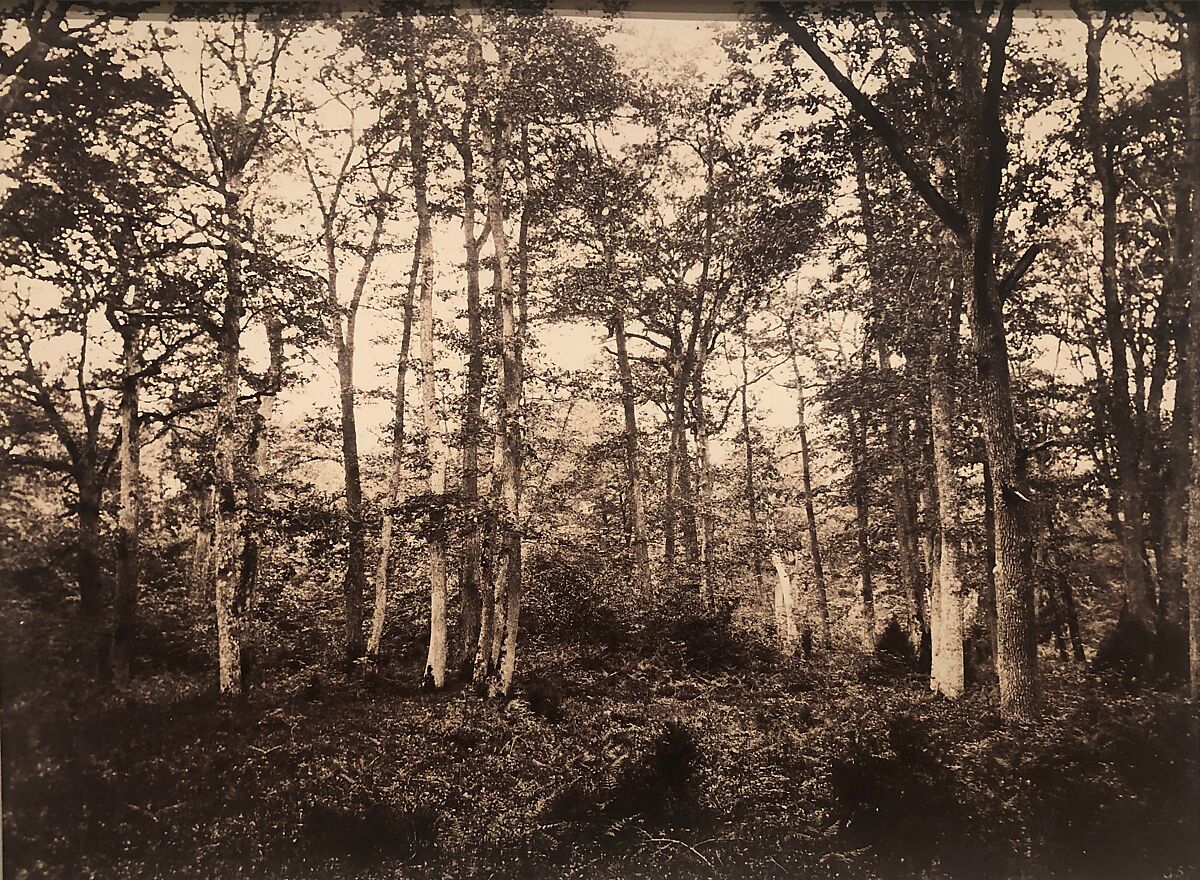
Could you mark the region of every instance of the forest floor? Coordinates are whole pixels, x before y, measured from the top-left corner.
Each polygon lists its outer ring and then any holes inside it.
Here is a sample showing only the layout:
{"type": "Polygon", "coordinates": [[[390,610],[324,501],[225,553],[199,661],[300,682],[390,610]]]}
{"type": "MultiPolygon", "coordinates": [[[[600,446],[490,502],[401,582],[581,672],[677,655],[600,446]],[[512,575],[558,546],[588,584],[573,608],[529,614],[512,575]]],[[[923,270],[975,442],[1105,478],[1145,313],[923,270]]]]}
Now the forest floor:
{"type": "Polygon", "coordinates": [[[1197,742],[1183,697],[1047,662],[1044,717],[1035,726],[1004,725],[997,715],[994,688],[980,683],[956,703],[931,696],[918,675],[893,661],[839,652],[822,661],[773,662],[765,653],[730,648],[726,634],[688,625],[574,645],[542,634],[527,637],[517,698],[502,706],[478,698],[469,687],[419,692],[420,653],[385,666],[347,671],[328,666],[277,670],[246,700],[217,699],[203,653],[183,631],[144,640],[135,685],[125,698],[102,696],[48,661],[73,650],[70,624],[30,631],[35,610],[21,594],[3,596],[4,863],[10,878],[787,877],[1136,878],[1197,876],[1197,742]]]}

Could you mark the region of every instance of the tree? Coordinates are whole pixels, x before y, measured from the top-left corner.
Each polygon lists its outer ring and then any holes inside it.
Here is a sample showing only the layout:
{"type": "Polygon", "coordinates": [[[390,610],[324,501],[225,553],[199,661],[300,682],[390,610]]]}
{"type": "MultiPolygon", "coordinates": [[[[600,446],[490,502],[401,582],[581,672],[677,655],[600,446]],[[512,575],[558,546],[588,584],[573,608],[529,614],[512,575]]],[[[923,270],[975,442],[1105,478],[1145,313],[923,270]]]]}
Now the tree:
{"type": "MultiPolygon", "coordinates": [[[[367,97],[365,82],[340,82],[340,73],[329,63],[318,81],[332,103],[336,103],[348,119],[344,134],[319,131],[324,149],[330,150],[330,139],[338,142],[334,168],[318,170],[317,147],[300,143],[302,160],[320,218],[320,240],[324,254],[327,306],[331,315],[331,340],[337,359],[346,516],[348,525],[348,552],[344,586],[345,624],[344,654],[349,662],[363,654],[363,597],[366,591],[366,529],[360,468],[355,407],[355,340],[358,317],[375,261],[382,248],[385,224],[394,211],[396,177],[399,165],[386,124],[361,128],[356,119],[363,109],[356,103],[367,97]],[[349,252],[357,258],[358,267],[345,299],[341,289],[340,270],[349,252]],[[365,221],[366,230],[358,228],[365,221]]],[[[386,563],[389,547],[382,551],[384,574],[379,578],[386,603],[386,563]]],[[[377,637],[372,626],[372,643],[377,654],[382,633],[382,614],[377,637]]]]}
{"type": "Polygon", "coordinates": [[[201,146],[196,169],[179,168],[197,184],[208,188],[219,201],[224,296],[216,339],[221,361],[221,380],[216,426],[214,475],[216,502],[214,537],[219,685],[222,694],[240,694],[244,687],[243,674],[252,662],[252,617],[259,551],[256,522],[262,497],[257,481],[260,461],[266,453],[266,429],[281,372],[282,342],[278,317],[267,319],[271,358],[268,384],[244,436],[239,408],[241,377],[241,324],[245,303],[245,263],[250,253],[251,225],[248,207],[253,168],[275,136],[274,127],[287,106],[277,87],[279,61],[294,31],[261,18],[252,25],[243,16],[232,21],[230,39],[216,31],[204,40],[203,52],[227,78],[238,98],[234,110],[206,102],[207,94],[193,95],[183,87],[169,64],[168,51],[153,30],[152,37],[162,69],[201,146]]]}
{"type": "Polygon", "coordinates": [[[852,83],[824,51],[808,29],[781,6],[765,4],[767,14],[812,60],[883,142],[894,162],[956,240],[970,284],[964,297],[972,330],[985,443],[993,479],[999,554],[997,586],[998,656],[1002,714],[1011,719],[1032,719],[1037,711],[1036,655],[1033,631],[1033,569],[1027,469],[1016,430],[1003,308],[1005,295],[1029,266],[1027,260],[1018,260],[1010,274],[1000,278],[995,267],[997,222],[1007,154],[1001,107],[1008,45],[1015,3],[1003,3],[992,22],[991,10],[955,10],[950,25],[937,24],[956,40],[959,54],[957,122],[962,128],[957,155],[959,190],[956,204],[945,195],[907,145],[902,134],[869,96],[852,83]],[[988,61],[981,60],[987,46],[988,61]]]}

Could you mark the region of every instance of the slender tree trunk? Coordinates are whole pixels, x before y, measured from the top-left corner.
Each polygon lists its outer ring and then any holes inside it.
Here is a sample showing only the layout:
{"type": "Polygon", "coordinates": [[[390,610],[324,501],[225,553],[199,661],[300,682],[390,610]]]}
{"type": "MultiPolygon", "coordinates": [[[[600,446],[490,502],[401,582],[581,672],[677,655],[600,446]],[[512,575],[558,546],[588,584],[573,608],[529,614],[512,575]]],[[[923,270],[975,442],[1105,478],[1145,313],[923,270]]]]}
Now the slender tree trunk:
{"type": "Polygon", "coordinates": [[[740,391],[742,422],[746,471],[746,495],[750,532],[750,549],[752,566],[759,591],[763,588],[762,562],[760,553],[761,539],[758,512],[758,502],[755,481],[754,458],[748,404],[748,382],[746,330],[744,324],[742,330],[741,363],[742,382],[740,391]]]}
{"type": "Polygon", "coordinates": [[[704,357],[698,360],[696,369],[693,374],[693,400],[695,411],[698,476],[698,496],[697,509],[700,562],[700,595],[703,606],[709,608],[713,606],[715,579],[715,529],[712,508],[712,469],[709,445],[708,426],[703,387],[704,357]]]}
{"type": "Polygon", "coordinates": [[[142,368],[142,329],[133,319],[129,319],[123,330],[123,367],[120,421],[121,438],[119,455],[120,469],[119,509],[116,542],[117,579],[114,600],[114,626],[110,659],[114,684],[119,688],[126,688],[130,680],[140,568],[140,511],[141,507],[140,482],[141,477],[140,454],[139,374],[142,368]]]}
{"type": "Polygon", "coordinates": [[[624,418],[626,479],[631,521],[630,537],[632,566],[632,585],[641,595],[649,595],[649,570],[648,535],[640,470],[639,442],[635,406],[636,400],[628,351],[622,304],[618,301],[612,316],[624,418]]]}
{"type": "Polygon", "coordinates": [[[506,519],[500,563],[497,567],[494,600],[496,605],[493,644],[500,649],[487,687],[492,697],[507,697],[514,677],[522,590],[522,553],[520,523],[520,501],[522,474],[522,377],[520,341],[514,306],[514,289],[505,222],[503,197],[509,130],[506,123],[496,119],[493,132],[485,126],[485,141],[489,162],[488,187],[488,212],[496,263],[497,282],[495,288],[500,328],[500,356],[501,398],[504,426],[500,477],[502,502],[506,519]]]}
{"type": "Polygon", "coordinates": [[[983,497],[984,507],[983,526],[985,534],[985,589],[981,599],[982,611],[984,616],[990,648],[990,654],[994,666],[996,654],[997,623],[996,616],[996,551],[995,514],[993,494],[994,489],[991,474],[991,468],[985,456],[983,460],[983,497]]]}
{"type": "Polygon", "coordinates": [[[78,496],[77,507],[77,577],[80,590],[81,612],[87,636],[91,641],[89,648],[95,676],[102,682],[108,681],[111,674],[111,664],[109,659],[110,641],[104,625],[105,605],[101,575],[100,536],[100,516],[103,488],[95,473],[95,468],[86,464],[75,468],[75,478],[78,496]]]}
{"type": "Polygon", "coordinates": [[[409,366],[414,307],[422,254],[419,239],[416,245],[409,275],[404,306],[401,345],[397,362],[389,481],[381,529],[379,554],[375,580],[373,613],[367,647],[368,657],[375,658],[380,657],[387,610],[388,586],[394,536],[395,508],[400,500],[404,471],[403,462],[405,438],[406,383],[409,366]]]}
{"type": "Polygon", "coordinates": [[[810,451],[807,433],[803,376],[800,369],[796,345],[790,326],[785,326],[796,385],[798,430],[801,456],[801,473],[809,548],[818,608],[821,646],[827,651],[831,646],[828,598],[814,506],[812,488],[810,451]]]}
{"type": "Polygon", "coordinates": [[[343,585],[346,630],[344,648],[346,662],[352,662],[363,655],[363,604],[366,587],[365,562],[365,532],[355,410],[354,361],[354,339],[356,302],[345,314],[346,326],[343,334],[337,291],[337,259],[335,254],[332,229],[327,229],[328,280],[330,303],[335,308],[333,340],[337,355],[345,506],[347,521],[347,563],[343,585]]]}
{"type": "Polygon", "coordinates": [[[332,206],[325,218],[324,236],[326,248],[328,297],[334,315],[332,340],[337,355],[344,483],[348,543],[347,562],[343,586],[346,615],[345,657],[348,663],[356,660],[364,654],[363,616],[366,587],[366,538],[356,424],[354,368],[357,316],[367,281],[380,245],[386,213],[377,213],[371,239],[362,255],[363,261],[347,306],[343,308],[339,299],[335,225],[337,217],[332,206]]]}
{"type": "Polygon", "coordinates": [[[771,560],[776,573],[776,584],[774,594],[775,627],[781,653],[789,658],[795,654],[799,636],[795,611],[795,604],[793,588],[786,564],[778,549],[771,549],[771,560]]]}
{"type": "MultiPolygon", "coordinates": [[[[889,409],[885,415],[886,440],[893,459],[892,499],[897,536],[899,580],[908,605],[908,634],[915,653],[919,652],[924,629],[922,591],[915,531],[915,519],[905,460],[895,415],[889,409]]],[[[856,188],[865,243],[869,277],[877,295],[885,294],[887,280],[876,256],[878,252],[876,225],[867,180],[867,170],[861,140],[856,137],[851,139],[851,150],[855,165],[856,188]]],[[[890,358],[882,338],[876,338],[876,352],[880,371],[886,376],[891,373],[890,358]]]]}
{"type": "Polygon", "coordinates": [[[1060,662],[1066,662],[1069,656],[1068,651],[1065,614],[1057,587],[1057,582],[1052,579],[1047,579],[1044,588],[1052,625],[1052,631],[1057,655],[1060,662]]]}
{"type": "Polygon", "coordinates": [[[1200,10],[1193,4],[1186,7],[1185,72],[1188,90],[1188,117],[1191,136],[1188,142],[1187,173],[1192,185],[1192,219],[1189,276],[1190,303],[1189,310],[1189,362],[1191,402],[1191,456],[1188,507],[1189,529],[1191,537],[1187,545],[1185,584],[1189,607],[1189,660],[1191,695],[1194,702],[1200,703],[1200,540],[1196,539],[1200,524],[1200,141],[1196,136],[1200,129],[1200,10]]]}
{"type": "Polygon", "coordinates": [[[669,570],[673,569],[675,564],[679,499],[682,494],[681,464],[684,442],[684,411],[686,399],[687,375],[689,365],[684,358],[682,341],[677,334],[672,338],[669,367],[671,386],[671,396],[668,423],[669,442],[665,477],[664,520],[664,560],[669,570]]]}
{"type": "Polygon", "coordinates": [[[189,579],[189,591],[190,599],[195,606],[207,599],[213,586],[213,552],[214,501],[213,486],[205,484],[194,491],[197,521],[190,564],[189,579]]]}
{"type": "MultiPolygon", "coordinates": [[[[445,492],[446,458],[440,422],[437,411],[436,354],[434,347],[433,318],[434,303],[430,214],[422,187],[419,201],[419,248],[421,253],[420,306],[420,338],[422,410],[430,468],[428,487],[435,508],[440,504],[445,492]]],[[[444,685],[448,650],[446,609],[447,601],[444,522],[441,510],[436,508],[431,514],[428,563],[430,590],[430,633],[425,675],[428,681],[439,688],[444,685]]]]}
{"type": "Polygon", "coordinates": [[[433,326],[433,279],[428,208],[423,205],[424,213],[419,234],[421,240],[422,266],[420,289],[420,340],[422,391],[422,410],[430,467],[428,487],[435,508],[431,514],[428,563],[430,588],[430,634],[425,676],[427,681],[437,688],[444,686],[448,651],[447,614],[446,542],[443,512],[438,508],[445,494],[446,468],[445,446],[437,410],[436,367],[433,326]]]}
{"type": "Polygon", "coordinates": [[[693,469],[693,460],[685,421],[678,438],[679,446],[678,494],[680,526],[689,574],[697,568],[700,558],[699,536],[697,526],[697,481],[693,469]]]}
{"type": "Polygon", "coordinates": [[[860,435],[860,419],[851,411],[847,416],[851,462],[851,476],[856,514],[856,533],[860,565],[860,583],[863,608],[863,637],[866,650],[873,652],[875,648],[876,627],[873,586],[873,570],[869,529],[869,506],[865,468],[865,419],[861,420],[862,426],[860,435]]]}
{"type": "MultiPolygon", "coordinates": [[[[1171,329],[1177,362],[1175,390],[1166,465],[1164,469],[1164,493],[1161,556],[1159,563],[1160,587],[1160,615],[1186,631],[1188,601],[1184,586],[1184,571],[1188,546],[1188,498],[1191,422],[1192,348],[1189,338],[1189,275],[1192,251],[1191,232],[1195,219],[1192,213],[1193,184],[1192,175],[1182,174],[1176,186],[1176,206],[1173,221],[1171,329]]],[[[1185,113],[1185,129],[1189,144],[1200,135],[1194,130],[1190,113],[1185,113]]],[[[1192,86],[1184,76],[1185,95],[1190,106],[1192,86]]],[[[1182,43],[1186,56],[1186,39],[1182,43]]]]}
{"type": "Polygon", "coordinates": [[[961,312],[961,287],[958,278],[954,278],[941,310],[940,330],[933,333],[930,344],[930,419],[937,498],[938,527],[940,536],[939,572],[932,598],[936,610],[931,628],[932,658],[930,688],[948,698],[958,698],[965,687],[962,627],[961,524],[959,479],[954,459],[954,382],[957,342],[961,312]]]}
{"type": "Polygon", "coordinates": [[[1054,576],[1058,594],[1061,600],[1063,615],[1066,625],[1074,661],[1079,664],[1085,663],[1086,659],[1081,634],[1077,608],[1066,562],[1059,551],[1051,551],[1054,568],[1054,576]]]}
{"type": "Polygon", "coordinates": [[[1104,308],[1104,323],[1110,358],[1109,414],[1111,419],[1115,449],[1121,523],[1117,536],[1122,552],[1126,598],[1129,612],[1148,630],[1155,626],[1155,600],[1152,575],[1146,556],[1143,518],[1145,506],[1140,471],[1140,434],[1131,397],[1124,308],[1119,295],[1117,244],[1117,206],[1119,191],[1112,146],[1107,143],[1100,108],[1101,46],[1112,20],[1108,13],[1099,28],[1093,24],[1089,13],[1076,3],[1076,13],[1088,28],[1086,88],[1082,112],[1089,147],[1102,193],[1102,251],[1101,274],[1104,308]]]}
{"type": "MultiPolygon", "coordinates": [[[[897,539],[899,579],[906,601],[909,618],[908,633],[915,654],[919,652],[926,624],[923,597],[923,578],[920,566],[915,506],[907,460],[907,453],[900,428],[894,414],[889,411],[885,416],[886,439],[892,458],[892,497],[897,539]]],[[[877,354],[880,370],[886,375],[891,373],[889,355],[881,340],[877,345],[877,354]]]]}
{"type": "MultiPolygon", "coordinates": [[[[481,431],[481,413],[484,378],[483,321],[480,278],[480,252],[482,244],[475,234],[476,205],[474,152],[471,141],[482,61],[480,43],[471,39],[467,51],[467,77],[464,89],[464,104],[457,144],[463,167],[462,200],[462,229],[464,241],[469,345],[463,421],[462,490],[464,502],[474,511],[479,502],[479,451],[481,431]]],[[[471,676],[480,640],[483,606],[482,591],[483,575],[482,568],[483,534],[479,519],[475,517],[466,537],[463,558],[460,623],[460,672],[465,679],[471,676]]]]}
{"type": "Polygon", "coordinates": [[[261,548],[259,542],[259,525],[266,517],[266,503],[263,480],[268,468],[270,430],[275,404],[281,387],[283,367],[283,323],[270,307],[263,315],[268,344],[269,364],[263,389],[252,421],[246,449],[245,484],[248,514],[253,524],[244,544],[242,565],[243,587],[242,605],[244,617],[240,655],[242,689],[252,686],[257,662],[257,587],[261,574],[261,548]]]}
{"type": "Polygon", "coordinates": [[[222,366],[221,385],[217,421],[215,484],[217,504],[215,536],[216,581],[215,596],[218,648],[219,687],[222,694],[241,694],[247,685],[246,674],[253,665],[253,606],[259,559],[257,536],[258,520],[262,513],[262,491],[258,480],[266,456],[266,433],[282,373],[282,323],[271,313],[266,318],[270,358],[269,373],[252,424],[248,443],[242,444],[238,424],[238,394],[240,383],[240,318],[242,313],[241,240],[237,231],[240,215],[235,184],[227,198],[227,216],[230,220],[229,240],[226,249],[226,293],[219,344],[222,366]]]}

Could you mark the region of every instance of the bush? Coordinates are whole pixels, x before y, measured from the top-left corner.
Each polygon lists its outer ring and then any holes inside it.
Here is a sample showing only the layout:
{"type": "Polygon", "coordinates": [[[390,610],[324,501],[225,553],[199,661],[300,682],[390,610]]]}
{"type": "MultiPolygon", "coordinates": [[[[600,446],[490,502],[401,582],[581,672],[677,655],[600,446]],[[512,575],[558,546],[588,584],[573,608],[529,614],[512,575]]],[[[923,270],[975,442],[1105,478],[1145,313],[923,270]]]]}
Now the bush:
{"type": "Polygon", "coordinates": [[[692,595],[678,595],[664,602],[643,629],[641,641],[648,654],[675,667],[708,674],[767,665],[771,660],[771,653],[761,642],[735,630],[732,619],[733,604],[719,603],[712,609],[699,608],[692,595]]]}
{"type": "Polygon", "coordinates": [[[629,627],[622,626],[615,611],[608,603],[608,599],[614,592],[612,581],[623,575],[611,570],[597,569],[595,560],[561,546],[550,553],[532,553],[525,561],[523,575],[526,593],[522,621],[523,628],[531,632],[576,642],[579,638],[611,646],[626,641],[629,627]]]}
{"type": "Polygon", "coordinates": [[[889,618],[888,622],[876,638],[876,649],[878,653],[895,659],[911,667],[915,668],[917,664],[917,658],[914,652],[909,636],[902,628],[897,618],[893,616],[889,618]]]}
{"type": "Polygon", "coordinates": [[[1099,672],[1111,672],[1128,677],[1144,677],[1152,668],[1154,649],[1154,635],[1142,622],[1123,607],[1115,624],[1102,639],[1097,649],[1092,668],[1099,672]]]}

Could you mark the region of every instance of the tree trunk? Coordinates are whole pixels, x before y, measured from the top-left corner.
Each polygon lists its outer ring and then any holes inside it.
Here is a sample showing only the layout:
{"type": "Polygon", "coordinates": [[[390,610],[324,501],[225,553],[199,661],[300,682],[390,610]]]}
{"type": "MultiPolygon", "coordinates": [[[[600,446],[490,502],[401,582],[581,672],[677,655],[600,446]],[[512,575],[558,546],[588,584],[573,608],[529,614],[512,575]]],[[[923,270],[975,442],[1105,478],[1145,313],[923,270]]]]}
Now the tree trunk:
{"type": "Polygon", "coordinates": [[[746,328],[743,324],[742,332],[741,363],[742,381],[740,391],[746,474],[746,493],[747,507],[750,529],[750,547],[751,561],[757,585],[761,592],[763,585],[762,561],[760,554],[761,539],[758,512],[758,501],[755,483],[754,458],[749,415],[746,328]]]}
{"type": "Polygon", "coordinates": [[[495,574],[493,650],[499,646],[499,656],[493,655],[493,667],[487,690],[492,697],[508,696],[514,678],[522,589],[522,551],[520,525],[520,502],[522,471],[522,391],[521,342],[516,323],[513,280],[508,251],[509,243],[505,228],[503,193],[509,130],[507,124],[498,119],[492,132],[485,125],[485,141],[489,162],[488,187],[488,212],[496,264],[496,292],[500,334],[500,372],[503,425],[500,488],[505,517],[503,545],[495,574]]]}
{"type": "Polygon", "coordinates": [[[930,342],[930,420],[937,502],[938,526],[940,539],[939,570],[932,597],[935,608],[931,629],[932,659],[930,686],[933,691],[949,698],[958,698],[964,689],[964,667],[962,625],[961,526],[959,479],[954,459],[954,382],[957,342],[961,312],[961,287],[958,278],[953,278],[940,311],[939,330],[933,333],[930,342]]]}
{"type": "Polygon", "coordinates": [[[240,382],[240,321],[243,310],[241,267],[242,245],[239,230],[241,219],[236,188],[231,188],[226,197],[226,219],[229,227],[225,253],[225,274],[226,288],[218,346],[221,369],[214,456],[215,460],[216,520],[215,533],[215,601],[218,654],[219,689],[223,695],[242,693],[242,650],[246,626],[249,583],[254,574],[244,569],[245,555],[253,526],[247,522],[246,491],[238,465],[242,448],[239,426],[238,402],[240,382]]]}
{"type": "Polygon", "coordinates": [[[786,564],[778,549],[771,549],[771,560],[776,573],[776,584],[774,594],[775,627],[781,653],[787,657],[794,656],[799,636],[795,611],[795,604],[793,588],[786,564]]]}
{"type": "MultiPolygon", "coordinates": [[[[469,345],[463,421],[462,490],[464,502],[473,512],[479,506],[479,468],[478,463],[481,428],[481,413],[484,377],[484,361],[480,275],[480,243],[475,234],[476,209],[474,155],[471,141],[482,60],[479,43],[471,39],[467,51],[467,77],[464,89],[464,107],[459,129],[457,145],[463,167],[462,200],[462,229],[464,241],[469,345]]],[[[461,582],[459,665],[463,678],[470,678],[480,639],[482,607],[482,563],[483,535],[479,517],[475,516],[466,537],[461,582]]]]}
{"type": "Polygon", "coordinates": [[[632,564],[631,581],[634,588],[640,595],[649,596],[649,570],[648,535],[640,470],[639,441],[635,410],[636,398],[628,352],[622,304],[618,301],[612,315],[625,428],[625,459],[627,488],[631,511],[631,556],[632,564]]]}
{"type": "Polygon", "coordinates": [[[980,397],[980,413],[986,450],[993,473],[999,560],[997,582],[998,656],[1001,714],[1008,720],[1033,720],[1038,705],[1031,537],[1027,507],[1030,502],[1024,452],[1017,438],[1003,307],[1004,290],[996,275],[996,236],[1008,149],[1002,118],[1007,53],[1017,2],[1005,0],[997,10],[956,6],[952,8],[959,54],[956,65],[958,194],[957,205],[943,194],[904,142],[900,132],[872,100],[859,90],[823,51],[810,32],[789,15],[780,3],[768,6],[768,14],[788,33],[867,122],[919,195],[957,239],[972,280],[968,303],[980,397]],[[989,50],[984,63],[984,42],[989,50]]]}
{"type": "Polygon", "coordinates": [[[809,548],[818,608],[821,646],[828,651],[831,642],[828,598],[812,493],[810,451],[807,434],[803,377],[800,369],[795,341],[790,326],[785,326],[796,385],[798,429],[801,455],[801,473],[809,548]]]}
{"type": "Polygon", "coordinates": [[[982,463],[983,471],[983,496],[984,508],[983,525],[985,536],[985,588],[980,600],[985,621],[993,666],[995,661],[997,644],[996,595],[996,552],[995,513],[993,495],[993,484],[990,465],[985,456],[982,463]]]}
{"type": "MultiPolygon", "coordinates": [[[[1191,174],[1181,174],[1176,187],[1176,206],[1173,220],[1172,253],[1173,292],[1170,323],[1177,363],[1175,391],[1166,464],[1163,477],[1164,485],[1163,520],[1159,573],[1160,577],[1160,615],[1186,631],[1188,601],[1184,586],[1184,571],[1188,546],[1188,496],[1191,426],[1192,347],[1189,338],[1189,279],[1192,253],[1191,228],[1196,221],[1192,212],[1193,186],[1191,174]]],[[[1186,137],[1189,143],[1200,134],[1194,129],[1190,113],[1184,113],[1186,137]]],[[[1192,86],[1184,76],[1185,96],[1190,105],[1192,86]]],[[[1186,68],[1186,37],[1181,43],[1186,68]]]]}
{"type": "Polygon", "coordinates": [[[693,402],[695,409],[696,438],[698,471],[697,526],[699,542],[700,568],[700,594],[702,605],[706,608],[712,608],[714,600],[715,572],[715,529],[712,508],[712,469],[709,445],[708,424],[703,389],[703,371],[705,359],[701,357],[693,373],[693,402]]]}
{"type": "MultiPolygon", "coordinates": [[[[908,634],[915,653],[919,653],[924,628],[921,575],[919,568],[915,518],[904,452],[901,446],[896,417],[890,408],[885,408],[885,428],[887,444],[893,459],[892,498],[897,537],[899,581],[908,606],[908,634]]],[[[854,160],[857,197],[866,248],[865,254],[871,282],[877,296],[886,294],[887,280],[876,256],[878,252],[876,225],[867,180],[867,170],[861,140],[856,137],[851,139],[851,150],[854,160]]],[[[886,376],[891,374],[890,358],[882,337],[875,340],[879,370],[886,376]]]]}
{"type": "Polygon", "coordinates": [[[242,689],[250,687],[257,662],[257,588],[261,575],[261,548],[259,542],[259,523],[263,522],[267,512],[263,476],[267,472],[271,421],[282,380],[283,356],[282,321],[270,306],[263,314],[269,353],[269,363],[264,385],[252,422],[246,450],[247,454],[245,481],[248,513],[254,525],[244,544],[242,572],[245,585],[243,638],[240,652],[242,689]]]}
{"type": "Polygon", "coordinates": [[[1200,524],[1200,143],[1195,136],[1200,130],[1200,8],[1190,5],[1185,8],[1187,30],[1185,38],[1185,74],[1188,91],[1188,121],[1192,137],[1188,140],[1187,171],[1192,187],[1192,219],[1189,276],[1190,303],[1189,310],[1189,369],[1191,388],[1191,455],[1188,506],[1189,531],[1192,537],[1187,546],[1185,583],[1189,606],[1189,660],[1191,695],[1194,702],[1200,703],[1200,540],[1196,539],[1200,524]]]}
{"type": "Polygon", "coordinates": [[[380,547],[375,580],[373,612],[366,653],[372,658],[380,657],[387,610],[388,586],[392,552],[395,514],[394,509],[399,503],[404,472],[403,463],[405,437],[406,383],[409,364],[415,298],[421,264],[421,248],[417,242],[409,275],[405,300],[401,346],[397,361],[390,471],[380,536],[380,547]]]}
{"type": "Polygon", "coordinates": [[[1114,440],[1121,521],[1117,536],[1122,553],[1127,609],[1146,629],[1153,629],[1155,622],[1155,600],[1152,576],[1146,556],[1143,517],[1145,507],[1140,472],[1140,437],[1129,386],[1129,370],[1124,309],[1119,293],[1117,245],[1117,207],[1119,188],[1111,145],[1107,143],[1100,108],[1101,49],[1112,19],[1108,13],[1102,26],[1094,27],[1089,13],[1076,4],[1076,13],[1089,31],[1086,45],[1087,73],[1082,113],[1088,144],[1102,192],[1102,251],[1101,274],[1104,309],[1104,323],[1110,358],[1109,412],[1114,440]]]}
{"type": "Polygon", "coordinates": [[[669,443],[666,466],[663,522],[664,532],[664,560],[668,568],[673,570],[675,564],[679,499],[683,492],[681,485],[681,456],[684,444],[684,424],[688,365],[684,356],[682,341],[677,334],[672,338],[668,373],[671,381],[671,396],[668,420],[669,443]]]}
{"type": "Polygon", "coordinates": [[[685,423],[678,437],[679,450],[678,488],[680,527],[688,568],[689,576],[698,566],[700,555],[699,537],[697,527],[697,483],[693,469],[693,461],[688,439],[688,433],[685,423]]]}
{"type": "Polygon", "coordinates": [[[865,469],[866,426],[863,418],[861,436],[859,426],[860,419],[852,412],[848,412],[847,417],[851,463],[851,478],[856,514],[856,533],[859,556],[861,596],[863,605],[863,635],[865,648],[872,653],[875,649],[876,626],[873,589],[873,570],[869,529],[869,505],[865,469]]]}
{"type": "MultiPolygon", "coordinates": [[[[886,414],[886,437],[892,460],[892,496],[898,554],[898,565],[900,584],[905,597],[909,616],[908,633],[915,654],[919,653],[926,626],[923,598],[924,580],[920,566],[915,507],[904,440],[895,415],[889,410],[886,414]]],[[[880,340],[877,344],[877,354],[880,370],[886,375],[891,373],[889,354],[880,340]]]]}
{"type": "Polygon", "coordinates": [[[92,641],[89,649],[94,666],[93,671],[99,681],[107,681],[111,673],[111,664],[109,659],[110,641],[104,627],[105,603],[101,573],[100,534],[100,515],[103,487],[95,476],[94,468],[76,468],[75,476],[78,495],[77,510],[77,576],[80,592],[80,608],[87,636],[92,641]]]}
{"type": "Polygon", "coordinates": [[[959,68],[959,93],[965,109],[979,112],[978,126],[970,126],[961,141],[964,175],[961,193],[968,225],[957,234],[972,283],[968,298],[985,446],[992,470],[999,561],[997,579],[997,660],[1001,715],[1010,720],[1032,720],[1037,714],[1038,702],[1030,496],[1025,452],[1017,438],[1002,294],[995,270],[996,217],[1007,159],[1007,143],[1001,121],[1001,102],[1008,41],[1011,31],[1014,4],[1006,3],[990,36],[990,57],[986,90],[980,64],[983,51],[979,16],[966,20],[969,10],[957,9],[962,21],[963,61],[959,68]]]}
{"type": "Polygon", "coordinates": [[[123,329],[123,370],[120,409],[120,481],[116,547],[117,578],[114,599],[114,625],[110,658],[114,685],[126,689],[130,680],[140,568],[140,477],[139,375],[142,368],[142,330],[131,318],[123,329]]]}
{"type": "Polygon", "coordinates": [[[425,676],[432,685],[439,688],[444,686],[448,648],[447,643],[445,541],[443,515],[439,507],[444,497],[446,472],[446,453],[437,411],[436,367],[433,325],[433,277],[430,215],[422,182],[418,203],[419,227],[418,234],[421,266],[420,293],[420,344],[422,391],[422,411],[430,468],[428,487],[433,507],[429,529],[430,634],[425,676]]]}
{"type": "Polygon", "coordinates": [[[1066,565],[1060,554],[1055,553],[1055,574],[1058,591],[1062,604],[1074,661],[1079,664],[1084,664],[1086,660],[1081,634],[1077,607],[1066,565]]]}
{"type": "MultiPolygon", "coordinates": [[[[345,609],[345,632],[344,655],[347,662],[352,662],[363,655],[363,604],[366,587],[365,564],[365,533],[355,411],[354,360],[354,342],[355,314],[353,309],[346,312],[346,329],[344,334],[341,326],[342,316],[334,311],[334,345],[337,355],[345,505],[347,521],[347,567],[344,575],[343,590],[345,609]]],[[[329,266],[329,294],[332,306],[337,307],[337,264],[333,250],[332,229],[327,235],[329,266]]]]}
{"type": "Polygon", "coordinates": [[[194,606],[198,606],[202,601],[206,602],[213,585],[213,538],[214,516],[214,494],[212,485],[203,485],[194,492],[195,498],[197,523],[189,569],[189,597],[194,606]]]}

